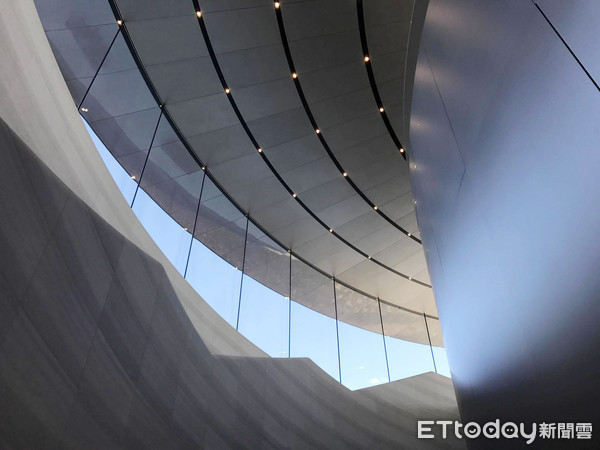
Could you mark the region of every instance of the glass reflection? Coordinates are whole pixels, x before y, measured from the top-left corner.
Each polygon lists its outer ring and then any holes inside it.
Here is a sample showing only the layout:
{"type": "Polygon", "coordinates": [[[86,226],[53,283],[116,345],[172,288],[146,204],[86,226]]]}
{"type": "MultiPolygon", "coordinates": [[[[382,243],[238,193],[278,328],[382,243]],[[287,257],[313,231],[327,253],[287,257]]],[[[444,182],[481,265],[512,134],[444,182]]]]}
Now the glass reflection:
{"type": "Polygon", "coordinates": [[[450,370],[447,357],[446,350],[445,348],[433,347],[433,351],[434,355],[436,368],[438,373],[445,376],[450,378],[451,376],[450,370]]]}
{"type": "MultiPolygon", "coordinates": [[[[246,236],[247,220],[185,154],[185,148],[160,126],[157,136],[161,136],[150,152],[148,171],[143,177],[132,209],[167,257],[182,274],[188,265],[186,278],[207,303],[234,328],[239,319],[239,332],[272,357],[304,357],[310,358],[327,373],[351,389],[360,389],[388,381],[388,367],[391,381],[413,376],[434,370],[433,353],[438,373],[449,377],[450,373],[438,320],[428,318],[429,337],[423,317],[382,302],[380,315],[377,301],[336,283],[337,314],[340,321],[336,325],[333,281],[287,253],[250,222],[246,236]],[[189,234],[179,222],[195,226],[195,236],[210,245],[210,249],[189,234]],[[155,202],[166,203],[169,214],[155,202]],[[268,287],[248,275],[264,280],[268,287]],[[383,324],[385,339],[379,334],[383,324]],[[291,291],[292,302],[286,297],[291,291]],[[387,363],[383,342],[387,348],[387,363]]],[[[88,130],[109,170],[127,201],[133,199],[137,184],[123,168],[86,123],[88,130]]]]}
{"type": "Polygon", "coordinates": [[[342,374],[342,383],[349,388],[353,390],[367,387],[387,382],[388,378],[383,343],[381,335],[348,324],[343,322],[339,322],[340,358],[342,374]]]}
{"type": "Polygon", "coordinates": [[[409,312],[392,305],[381,302],[381,310],[389,365],[390,377],[392,381],[435,370],[428,335],[423,316],[409,312]],[[397,336],[403,339],[395,338],[397,336]]]}
{"type": "Polygon", "coordinates": [[[174,220],[155,202],[142,189],[138,189],[132,209],[144,227],[170,261],[182,275],[185,269],[191,238],[191,234],[186,231],[174,220]]]}
{"type": "Polygon", "coordinates": [[[434,371],[434,367],[430,348],[428,344],[421,344],[385,336],[391,380],[393,381],[425,373],[434,371]]]}
{"type": "Polygon", "coordinates": [[[83,121],[85,126],[102,159],[129,206],[130,205],[136,190],[137,184],[125,170],[117,161],[101,141],[84,119],[83,121]]]}
{"type": "Polygon", "coordinates": [[[290,341],[291,357],[305,357],[309,358],[335,379],[339,381],[339,369],[337,349],[336,323],[334,319],[323,314],[319,313],[296,302],[292,301],[291,308],[291,320],[290,341]]]}
{"type": "Polygon", "coordinates": [[[378,302],[374,299],[365,296],[338,283],[335,283],[337,308],[339,322],[338,326],[339,330],[341,377],[342,383],[351,389],[357,389],[382,383],[388,381],[386,358],[383,340],[380,333],[381,329],[381,323],[378,302]]]}
{"type": "Polygon", "coordinates": [[[244,274],[240,307],[240,317],[238,331],[266,353],[273,357],[288,357],[288,348],[289,300],[280,294],[272,290],[248,276],[244,274]]]}
{"type": "Polygon", "coordinates": [[[236,326],[240,287],[242,273],[210,250],[194,238],[190,255],[186,279],[205,301],[232,326],[236,326]]]}

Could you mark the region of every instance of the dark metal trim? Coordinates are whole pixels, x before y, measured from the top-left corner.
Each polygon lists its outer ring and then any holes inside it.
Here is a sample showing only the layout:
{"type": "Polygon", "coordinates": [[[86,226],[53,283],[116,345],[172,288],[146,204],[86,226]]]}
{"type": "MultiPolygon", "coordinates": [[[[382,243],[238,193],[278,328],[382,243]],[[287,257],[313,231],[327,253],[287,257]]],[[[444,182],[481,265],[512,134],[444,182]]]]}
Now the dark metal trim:
{"type": "Polygon", "coordinates": [[[532,0],[535,6],[542,15],[546,21],[550,26],[554,32],[564,45],[587,76],[594,85],[596,89],[600,91],[600,87],[579,59],[571,48],[563,38],[562,36],[554,26],[538,4],[532,0]]]}
{"type": "MultiPolygon", "coordinates": [[[[381,116],[390,136],[398,150],[403,149],[405,151],[401,153],[404,159],[407,160],[407,149],[403,147],[397,135],[390,122],[385,109],[378,89],[370,59],[365,64],[373,95],[378,108],[383,108],[383,112],[381,112],[381,116]]],[[[356,4],[357,8],[358,22],[363,55],[370,57],[368,49],[368,43],[366,33],[366,28],[364,18],[364,12],[362,0],[357,0],[356,4]]]]}
{"type": "MultiPolygon", "coordinates": [[[[290,72],[293,74],[297,74],[294,64],[286,34],[282,13],[282,6],[275,8],[276,15],[281,38],[290,72]]],[[[293,81],[308,118],[314,130],[319,128],[306,98],[303,92],[299,75],[293,81]]],[[[341,174],[347,173],[329,146],[322,132],[317,135],[325,151],[341,174]]],[[[419,244],[422,244],[421,240],[399,225],[387,215],[378,207],[375,211],[385,220],[397,229],[419,244]]],[[[354,190],[371,208],[375,208],[376,206],[353,181],[349,174],[344,177],[354,190]]],[[[390,133],[394,133],[392,137],[397,148],[400,149],[402,146],[396,136],[386,115],[385,111],[381,114],[390,133]]],[[[376,100],[378,108],[382,107],[381,101],[377,93],[376,100]]],[[[374,85],[374,78],[369,77],[372,89],[374,85]]],[[[406,159],[405,151],[402,155],[406,159]]],[[[363,36],[361,30],[361,41],[363,36]]],[[[369,70],[371,65],[367,64],[369,70]]]]}

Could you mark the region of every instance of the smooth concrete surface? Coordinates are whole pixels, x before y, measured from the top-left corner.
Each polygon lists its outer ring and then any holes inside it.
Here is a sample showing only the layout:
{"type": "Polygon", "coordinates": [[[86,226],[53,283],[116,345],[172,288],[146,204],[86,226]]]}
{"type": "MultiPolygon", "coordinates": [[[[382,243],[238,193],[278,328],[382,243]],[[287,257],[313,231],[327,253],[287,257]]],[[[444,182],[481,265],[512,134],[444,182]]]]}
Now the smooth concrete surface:
{"type": "MultiPolygon", "coordinates": [[[[352,393],[307,359],[274,359],[264,356],[220,356],[212,354],[197,331],[212,324],[191,322],[162,265],[123,236],[81,200],[2,122],[0,126],[0,211],[0,305],[2,322],[0,340],[0,441],[3,449],[108,448],[328,448],[464,448],[464,442],[417,440],[416,420],[459,419],[450,379],[431,373],[352,393]]],[[[243,337],[232,333],[231,348],[243,337]]]]}
{"type": "MultiPolygon", "coordinates": [[[[535,440],[535,448],[600,448],[600,331],[600,259],[600,208],[600,152],[600,92],[532,1],[483,2],[474,0],[430,1],[416,70],[411,125],[413,189],[450,366],[463,421],[503,420],[516,422],[593,423],[592,440],[535,440]]],[[[540,7],[592,77],[597,73],[597,44],[600,25],[596,1],[560,2],[538,1],[540,7]]],[[[471,444],[473,448],[507,448],[508,443],[485,439],[471,444]]],[[[527,446],[512,440],[509,448],[527,446]]]]}

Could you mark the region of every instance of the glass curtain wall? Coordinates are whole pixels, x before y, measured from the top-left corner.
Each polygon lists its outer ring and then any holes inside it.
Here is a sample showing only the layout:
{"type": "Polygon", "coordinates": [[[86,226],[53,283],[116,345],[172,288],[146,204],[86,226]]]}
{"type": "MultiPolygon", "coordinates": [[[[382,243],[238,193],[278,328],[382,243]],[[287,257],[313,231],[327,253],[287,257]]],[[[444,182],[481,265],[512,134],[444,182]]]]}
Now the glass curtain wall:
{"type": "Polygon", "coordinates": [[[168,258],[207,303],[231,325],[269,355],[275,357],[308,357],[331,376],[354,390],[431,371],[450,376],[438,320],[407,310],[352,289],[317,270],[271,239],[228,198],[198,159],[190,153],[169,120],[168,110],[161,107],[147,86],[120,31],[110,28],[115,34],[102,40],[91,40],[87,64],[95,63],[96,69],[68,80],[75,100],[102,157],[126,199],[141,222],[168,258]],[[95,41],[105,49],[93,48],[95,41]]]}

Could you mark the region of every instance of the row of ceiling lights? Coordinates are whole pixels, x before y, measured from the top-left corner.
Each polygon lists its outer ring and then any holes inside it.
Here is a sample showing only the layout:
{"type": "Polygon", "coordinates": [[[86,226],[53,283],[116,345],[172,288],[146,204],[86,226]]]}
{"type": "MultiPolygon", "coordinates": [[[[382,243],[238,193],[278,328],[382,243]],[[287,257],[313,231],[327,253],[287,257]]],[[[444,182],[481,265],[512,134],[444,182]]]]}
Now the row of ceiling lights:
{"type": "MultiPolygon", "coordinates": [[[[365,54],[364,59],[364,63],[369,63],[371,60],[369,56],[365,54]]],[[[298,75],[296,72],[292,72],[292,77],[294,80],[298,80],[298,75]]],[[[280,2],[275,0],[274,5],[277,10],[280,6],[280,2]]],[[[202,11],[196,11],[196,15],[198,18],[202,18],[202,11]]],[[[224,90],[227,95],[231,94],[231,90],[227,87],[224,90]]],[[[342,174],[344,178],[348,178],[348,173],[343,170],[342,174]]],[[[383,114],[385,111],[383,106],[379,107],[379,112],[383,114]]],[[[299,200],[297,193],[292,193],[292,197],[299,200]]],[[[315,134],[320,134],[321,130],[317,127],[315,130],[315,134]]],[[[258,146],[257,152],[262,154],[263,152],[262,148],[258,146]]],[[[404,153],[405,151],[403,147],[399,147],[399,153],[404,153]]],[[[373,210],[378,211],[379,209],[377,205],[373,205],[373,210]]],[[[409,237],[412,237],[412,233],[408,232],[405,234],[409,237]]],[[[329,232],[332,233],[335,231],[331,228],[327,228],[329,232]]],[[[373,260],[372,256],[367,256],[368,260],[373,260]]],[[[412,281],[414,279],[409,276],[408,280],[412,281]]],[[[416,169],[416,164],[412,166],[416,169]]],[[[205,167],[202,168],[205,170],[205,167]]],[[[416,201],[413,202],[416,204],[416,201]]]]}
{"type": "MultiPolygon", "coordinates": [[[[364,63],[370,63],[370,57],[366,54],[364,57],[364,63]]],[[[280,6],[280,2],[275,0],[274,5],[277,10],[280,6]]],[[[298,75],[296,72],[292,72],[292,77],[295,81],[298,77],[298,75]]],[[[382,115],[385,111],[383,106],[379,106],[379,111],[382,115]]],[[[344,177],[348,177],[347,172],[340,168],[344,177]]],[[[405,153],[404,147],[400,147],[399,150],[400,153],[405,153]]],[[[378,212],[378,206],[372,204],[374,210],[378,212]]],[[[322,130],[318,129],[315,130],[316,134],[320,134],[322,130]]],[[[413,235],[409,232],[405,232],[408,237],[410,237],[413,235]]],[[[412,166],[416,169],[416,164],[412,166]]],[[[416,200],[415,203],[416,205],[416,200]]]]}
{"type": "MultiPolygon", "coordinates": [[[[231,91],[227,86],[224,90],[226,95],[230,95],[231,91]]],[[[197,18],[202,18],[202,13],[199,9],[196,13],[197,18]]],[[[119,26],[123,26],[124,24],[123,20],[120,19],[116,21],[119,26]]],[[[292,73],[292,78],[296,80],[298,79],[298,74],[295,72],[292,73]]],[[[344,178],[348,178],[348,173],[344,170],[342,174],[344,178]]],[[[300,201],[296,193],[291,193],[292,197],[300,201]]],[[[369,55],[364,57],[365,63],[370,61],[369,55]]],[[[280,2],[275,2],[274,4],[276,8],[280,8],[280,2]]],[[[316,134],[320,134],[321,130],[316,127],[315,132],[316,134]]],[[[402,274],[405,277],[410,281],[413,281],[413,278],[402,274]]],[[[257,149],[258,153],[263,153],[262,148],[258,147],[257,149]]],[[[373,209],[378,212],[378,206],[373,204],[373,209]]],[[[334,229],[329,227],[328,230],[330,233],[334,233],[334,229]]],[[[380,113],[384,113],[384,107],[379,108],[380,113]]],[[[369,260],[374,261],[371,255],[366,256],[369,260]]],[[[404,154],[404,148],[399,148],[400,152],[404,154]]],[[[81,108],[81,111],[87,112],[87,108],[81,108]]],[[[411,237],[412,235],[409,231],[406,236],[411,237]]],[[[202,166],[202,170],[206,170],[206,166],[202,166]]],[[[130,177],[135,180],[135,176],[130,177]]]]}
{"type": "MultiPolygon", "coordinates": [[[[196,14],[197,18],[202,18],[202,11],[197,9],[196,14]]],[[[298,74],[293,71],[291,75],[294,80],[298,80],[298,74]]],[[[294,192],[290,193],[294,199],[300,201],[298,195],[294,192]]],[[[231,91],[229,87],[224,87],[225,94],[230,95],[231,91]]],[[[364,58],[365,63],[369,63],[371,58],[367,55],[365,55],[364,58]]],[[[342,169],[342,175],[344,178],[348,178],[348,173],[342,169]]],[[[277,10],[281,4],[279,1],[275,1],[274,5],[277,10]]],[[[379,107],[379,112],[383,114],[385,111],[383,106],[379,107]]],[[[262,147],[257,147],[257,152],[261,154],[263,153],[262,147]]],[[[315,134],[320,134],[321,130],[317,127],[315,130],[315,134]]],[[[403,147],[399,147],[399,153],[404,153],[405,151],[403,147]]],[[[377,205],[373,205],[373,210],[378,211],[379,209],[377,205]]],[[[328,230],[331,234],[334,232],[333,228],[329,227],[328,230]]],[[[407,237],[412,237],[412,233],[406,232],[407,237]]],[[[372,256],[368,255],[367,257],[369,260],[373,260],[372,256]]],[[[407,279],[411,281],[414,279],[408,275],[407,279]]],[[[266,158],[265,154],[261,155],[266,158]]],[[[416,168],[416,165],[413,166],[416,168]]],[[[205,170],[205,167],[202,168],[205,170]]]]}

